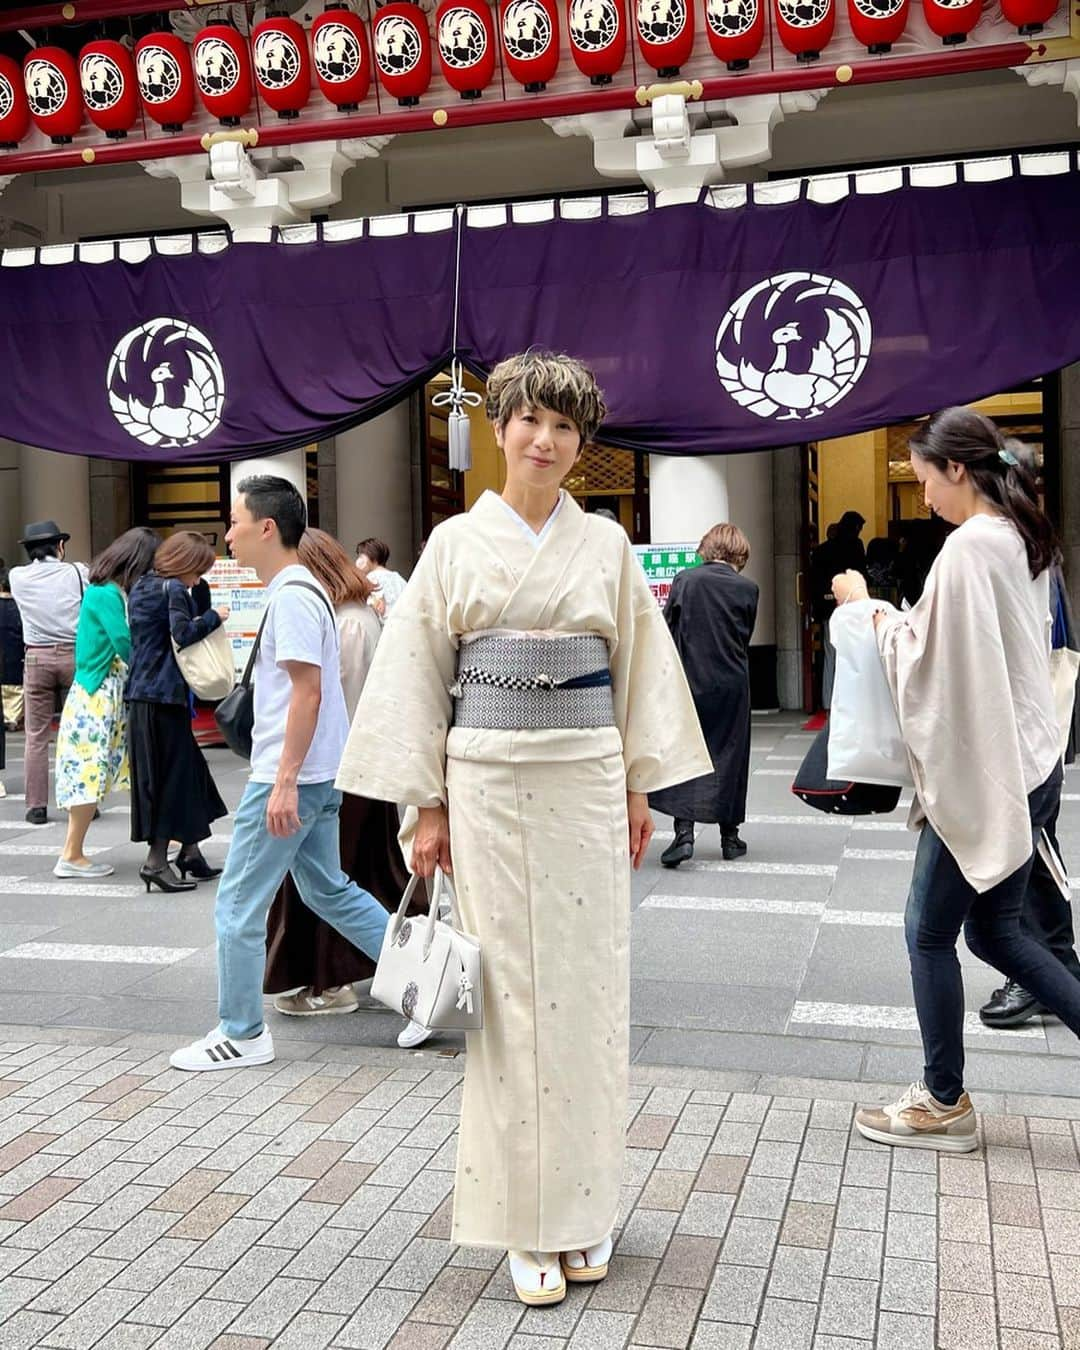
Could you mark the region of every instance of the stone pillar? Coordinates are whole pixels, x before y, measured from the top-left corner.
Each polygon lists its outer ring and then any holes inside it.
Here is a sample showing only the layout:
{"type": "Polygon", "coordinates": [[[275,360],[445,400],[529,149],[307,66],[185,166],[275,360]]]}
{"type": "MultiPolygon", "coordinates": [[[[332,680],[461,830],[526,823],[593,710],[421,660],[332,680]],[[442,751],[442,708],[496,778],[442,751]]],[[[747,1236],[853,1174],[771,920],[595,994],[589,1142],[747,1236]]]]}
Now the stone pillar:
{"type": "Polygon", "coordinates": [[[650,540],[655,544],[686,542],[695,544],[712,525],[729,518],[727,456],[679,456],[651,455],[649,468],[650,540]]]}
{"type": "Polygon", "coordinates": [[[301,448],[273,456],[234,461],[230,465],[230,495],[235,498],[238,483],[249,476],[268,475],[283,477],[293,484],[307,502],[307,476],[305,450],[301,448]]]}
{"type": "Polygon", "coordinates": [[[1080,362],[1060,370],[1059,428],[1061,453],[1060,468],[1060,502],[1061,508],[1060,533],[1064,559],[1064,570],[1074,615],[1080,613],[1080,362]]]}
{"type": "Polygon", "coordinates": [[[25,553],[17,542],[25,523],[21,518],[20,467],[20,454],[18,444],[0,438],[0,556],[8,567],[26,562],[25,553]]]}
{"type": "MultiPolygon", "coordinates": [[[[338,538],[337,484],[336,467],[336,441],[332,438],[319,443],[317,453],[317,474],[319,517],[320,528],[338,538]]],[[[351,548],[350,542],[345,548],[351,548]]]]}
{"type": "Polygon", "coordinates": [[[804,639],[797,593],[797,579],[801,567],[802,491],[801,447],[793,446],[772,452],[773,558],[778,697],[780,706],[786,709],[801,709],[803,705],[802,643],[804,639]]]}
{"type": "Polygon", "coordinates": [[[67,546],[68,557],[72,560],[87,560],[92,554],[89,478],[89,460],[84,457],[19,446],[20,517],[23,523],[52,518],[71,538],[67,546]]]}
{"type": "Polygon", "coordinates": [[[336,436],[337,517],[338,537],[350,552],[358,541],[371,536],[382,539],[390,549],[390,568],[408,576],[413,564],[413,490],[411,461],[410,402],[407,398],[372,420],[336,436]]]}
{"type": "Polygon", "coordinates": [[[133,519],[130,464],[126,461],[98,458],[89,459],[89,477],[91,550],[95,555],[135,523],[133,519]]]}

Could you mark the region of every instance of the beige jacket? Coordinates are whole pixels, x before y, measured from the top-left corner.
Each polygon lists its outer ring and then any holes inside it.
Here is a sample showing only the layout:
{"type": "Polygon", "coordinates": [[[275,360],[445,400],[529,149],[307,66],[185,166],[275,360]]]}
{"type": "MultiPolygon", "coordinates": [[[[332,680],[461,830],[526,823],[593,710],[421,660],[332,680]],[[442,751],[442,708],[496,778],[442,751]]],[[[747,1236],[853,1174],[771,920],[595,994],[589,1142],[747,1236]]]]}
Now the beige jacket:
{"type": "Polygon", "coordinates": [[[917,795],[908,825],[916,829],[925,818],[939,835],[976,892],[985,892],[1021,867],[1032,855],[1033,844],[1027,796],[1047,779],[1059,757],[1057,721],[1049,671],[1050,633],[1048,572],[1032,580],[1022,539],[1012,524],[1000,516],[977,515],[950,535],[929,575],[923,595],[911,611],[889,615],[878,625],[878,643],[912,766],[917,795]]]}

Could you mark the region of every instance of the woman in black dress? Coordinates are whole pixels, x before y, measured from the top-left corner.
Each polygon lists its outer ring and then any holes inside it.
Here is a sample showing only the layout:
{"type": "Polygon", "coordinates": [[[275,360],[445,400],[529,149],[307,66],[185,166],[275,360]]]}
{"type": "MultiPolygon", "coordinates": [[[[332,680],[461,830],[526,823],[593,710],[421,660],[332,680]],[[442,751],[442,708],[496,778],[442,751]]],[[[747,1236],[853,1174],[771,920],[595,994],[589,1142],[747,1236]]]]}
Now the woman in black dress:
{"type": "Polygon", "coordinates": [[[127,603],[132,646],[126,692],[132,801],[132,839],[149,843],[147,859],[139,874],[148,887],[170,892],[193,889],[197,880],[209,880],[219,875],[221,870],[209,867],[198,845],[211,834],[211,822],[228,814],[192,731],[190,692],[174,656],[172,642],[182,649],[204,639],[226,619],[228,610],[210,610],[197,617],[190,589],[214,563],[214,549],[201,534],[178,530],[155,553],[154,568],[133,587],[127,603]],[[180,877],[169,864],[167,850],[173,838],[182,844],[177,860],[180,877]]]}
{"type": "Polygon", "coordinates": [[[734,524],[722,523],[709,530],[698,547],[704,565],[682,571],[673,581],[664,613],[681,658],[713,763],[713,773],[649,795],[652,807],[674,817],[675,839],[660,857],[664,867],[676,867],[693,856],[695,822],[719,824],[723,858],[729,862],[745,855],[746,848],[737,831],[744,819],[748,784],[751,724],[749,648],[757,614],[758,586],[741,574],[751,554],[746,536],[734,524]]]}

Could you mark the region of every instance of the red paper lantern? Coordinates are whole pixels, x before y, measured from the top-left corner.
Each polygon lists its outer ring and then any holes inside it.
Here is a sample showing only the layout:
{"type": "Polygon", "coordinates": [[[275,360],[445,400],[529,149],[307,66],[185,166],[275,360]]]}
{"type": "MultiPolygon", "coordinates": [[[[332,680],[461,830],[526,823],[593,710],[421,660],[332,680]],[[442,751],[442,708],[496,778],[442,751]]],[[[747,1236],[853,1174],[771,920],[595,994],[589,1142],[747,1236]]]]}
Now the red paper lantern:
{"type": "Polygon", "coordinates": [[[981,0],[923,0],[924,15],[930,30],[940,37],[944,45],[955,45],[966,41],[967,36],[975,27],[981,14],[981,0]]]}
{"type": "Polygon", "coordinates": [[[1002,0],[1002,12],[1007,21],[1016,26],[1020,35],[1028,36],[1041,31],[1046,23],[1052,18],[1058,7],[1058,0],[1002,0]]]}
{"type": "Polygon", "coordinates": [[[118,41],[99,40],[87,44],[80,53],[79,70],[83,101],[91,121],[111,139],[123,139],[136,121],[139,112],[135,66],[131,52],[118,41]]]}
{"type": "Polygon", "coordinates": [[[381,85],[403,106],[414,106],[428,89],[432,74],[432,51],[426,16],[419,6],[409,0],[394,0],[391,4],[380,7],[376,12],[373,29],[373,42],[376,68],[381,85]]]}
{"type": "Polygon", "coordinates": [[[446,82],[465,99],[477,98],[494,77],[496,42],[490,7],[484,0],[442,0],[436,15],[436,36],[440,65],[446,82]]]}
{"type": "Polygon", "coordinates": [[[315,78],[323,95],[341,111],[354,111],[367,96],[371,78],[371,61],[366,30],[362,21],[339,1],[327,4],[325,12],[314,20],[311,31],[315,78]]]}
{"type": "Polygon", "coordinates": [[[694,13],[690,0],[636,0],[635,15],[638,43],[644,59],[662,77],[667,78],[677,75],[681,66],[690,56],[694,43],[694,13]]]}
{"type": "Polygon", "coordinates": [[[0,148],[9,149],[16,148],[30,128],[30,113],[22,73],[17,62],[11,58],[0,54],[0,148]]]}
{"type": "Polygon", "coordinates": [[[711,49],[716,57],[725,62],[729,71],[745,70],[761,48],[765,29],[764,0],[705,0],[706,31],[711,49]]]}
{"type": "Polygon", "coordinates": [[[910,0],[848,0],[848,10],[850,25],[855,38],[873,55],[886,53],[902,35],[907,22],[910,0]]]}
{"type": "MultiPolygon", "coordinates": [[[[774,0],[776,28],[784,47],[803,63],[816,60],[833,35],[835,23],[835,0],[774,0]]],[[[973,0],[977,5],[981,0],[973,0]]]]}
{"type": "Polygon", "coordinates": [[[193,49],[195,78],[202,101],[207,110],[225,126],[236,126],[250,108],[253,95],[253,79],[250,52],[246,41],[233,26],[217,22],[204,28],[197,36],[193,49]]]}
{"type": "Polygon", "coordinates": [[[500,0],[500,20],[502,43],[507,65],[512,75],[528,93],[541,92],[556,73],[559,62],[559,27],[558,12],[554,0],[500,0]]]}
{"type": "Polygon", "coordinates": [[[283,119],[296,118],[309,99],[311,90],[311,63],[304,30],[295,20],[285,17],[270,17],[258,24],[253,31],[252,40],[255,79],[263,101],[283,119]]]}
{"type": "Polygon", "coordinates": [[[567,23],[570,49],[576,66],[596,86],[608,84],[621,67],[625,59],[627,40],[627,17],[623,0],[567,0],[567,23]]]}
{"type": "Polygon", "coordinates": [[[55,47],[38,47],[23,60],[24,85],[33,121],[56,144],[68,144],[83,126],[83,112],[78,71],[74,57],[63,49],[55,47]]]}
{"type": "Polygon", "coordinates": [[[140,93],[146,113],[166,131],[179,132],[194,113],[196,85],[188,47],[175,33],[156,32],[145,36],[136,43],[135,52],[136,74],[140,93]]]}

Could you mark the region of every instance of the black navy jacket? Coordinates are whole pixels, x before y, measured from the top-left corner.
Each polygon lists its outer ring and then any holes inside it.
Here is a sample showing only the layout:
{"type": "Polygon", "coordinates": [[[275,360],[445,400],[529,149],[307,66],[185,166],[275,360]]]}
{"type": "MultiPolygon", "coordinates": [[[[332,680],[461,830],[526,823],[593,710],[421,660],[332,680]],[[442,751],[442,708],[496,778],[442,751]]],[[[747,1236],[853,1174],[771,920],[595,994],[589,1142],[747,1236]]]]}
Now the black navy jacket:
{"type": "Polygon", "coordinates": [[[213,609],[196,618],[194,603],[186,587],[177,579],[165,580],[152,571],[137,581],[128,598],[128,616],[132,645],[125,699],[172,704],[188,704],[188,686],[175,660],[170,638],[182,649],[200,641],[220,625],[220,617],[213,609]]]}
{"type": "Polygon", "coordinates": [[[16,602],[10,597],[2,597],[0,601],[0,684],[19,685],[23,684],[24,656],[25,651],[21,619],[16,602]]]}

